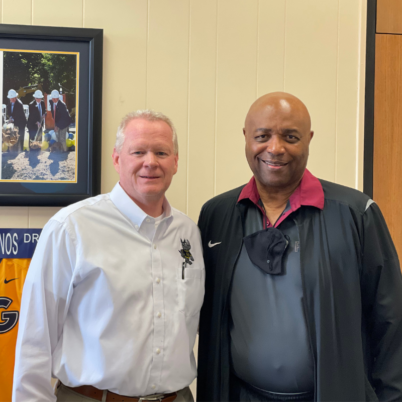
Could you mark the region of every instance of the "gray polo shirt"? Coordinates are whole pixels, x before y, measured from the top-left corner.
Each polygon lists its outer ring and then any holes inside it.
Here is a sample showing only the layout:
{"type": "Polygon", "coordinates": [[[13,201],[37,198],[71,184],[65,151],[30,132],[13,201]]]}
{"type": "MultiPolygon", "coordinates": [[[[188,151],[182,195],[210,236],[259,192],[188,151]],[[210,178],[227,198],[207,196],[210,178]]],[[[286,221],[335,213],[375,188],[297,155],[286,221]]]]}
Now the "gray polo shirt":
{"type": "MultiPolygon", "coordinates": [[[[237,376],[248,384],[266,391],[281,393],[296,393],[314,391],[314,365],[308,338],[307,328],[302,301],[303,296],[299,252],[300,247],[298,229],[290,214],[278,227],[289,242],[283,257],[283,275],[270,275],[251,262],[244,242],[235,268],[230,297],[230,306],[232,321],[230,333],[231,337],[231,350],[232,368],[237,376]]],[[[245,219],[245,236],[258,232],[263,230],[262,214],[258,208],[250,203],[245,219]]]]}

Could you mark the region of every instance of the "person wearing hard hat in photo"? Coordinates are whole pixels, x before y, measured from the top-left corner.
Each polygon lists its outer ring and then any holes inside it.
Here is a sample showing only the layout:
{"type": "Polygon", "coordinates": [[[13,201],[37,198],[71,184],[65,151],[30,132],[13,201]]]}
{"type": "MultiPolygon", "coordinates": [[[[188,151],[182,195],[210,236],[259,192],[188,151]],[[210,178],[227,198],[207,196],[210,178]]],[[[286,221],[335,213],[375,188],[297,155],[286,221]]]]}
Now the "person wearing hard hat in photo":
{"type": "Polygon", "coordinates": [[[67,147],[66,143],[67,135],[68,128],[71,122],[71,119],[65,103],[59,99],[59,93],[57,90],[53,90],[51,93],[52,100],[50,100],[51,110],[52,116],[55,121],[55,131],[57,136],[57,140],[61,143],[62,149],[65,153],[67,151],[67,147]]]}
{"type": "Polygon", "coordinates": [[[42,131],[44,126],[44,122],[46,113],[46,109],[45,104],[43,100],[43,94],[40,90],[36,90],[33,96],[35,98],[29,105],[29,112],[28,123],[29,137],[32,141],[36,140],[41,141],[42,137],[42,131]],[[40,138],[35,138],[38,136],[40,138]]]}
{"type": "Polygon", "coordinates": [[[24,111],[22,102],[18,99],[17,100],[18,94],[14,89],[9,89],[7,97],[10,101],[7,106],[6,111],[7,117],[10,123],[14,123],[14,126],[18,127],[19,131],[19,141],[8,150],[15,152],[19,152],[23,150],[23,146],[25,132],[25,128],[27,123],[24,111]]]}

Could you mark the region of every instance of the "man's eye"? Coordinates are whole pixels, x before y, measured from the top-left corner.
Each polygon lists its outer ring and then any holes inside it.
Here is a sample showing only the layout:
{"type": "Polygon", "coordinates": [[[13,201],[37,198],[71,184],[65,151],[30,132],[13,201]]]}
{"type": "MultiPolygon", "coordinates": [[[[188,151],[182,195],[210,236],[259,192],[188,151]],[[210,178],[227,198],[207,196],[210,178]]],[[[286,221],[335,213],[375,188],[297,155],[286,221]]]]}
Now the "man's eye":
{"type": "Polygon", "coordinates": [[[166,152],[164,152],[160,151],[162,152],[157,152],[157,155],[162,156],[166,156],[167,155],[166,152]]]}
{"type": "Polygon", "coordinates": [[[258,141],[265,141],[267,139],[267,135],[265,134],[261,134],[263,135],[260,135],[254,138],[258,141]]]}
{"type": "Polygon", "coordinates": [[[298,139],[299,138],[293,135],[287,135],[287,139],[292,142],[296,142],[298,139]]]}

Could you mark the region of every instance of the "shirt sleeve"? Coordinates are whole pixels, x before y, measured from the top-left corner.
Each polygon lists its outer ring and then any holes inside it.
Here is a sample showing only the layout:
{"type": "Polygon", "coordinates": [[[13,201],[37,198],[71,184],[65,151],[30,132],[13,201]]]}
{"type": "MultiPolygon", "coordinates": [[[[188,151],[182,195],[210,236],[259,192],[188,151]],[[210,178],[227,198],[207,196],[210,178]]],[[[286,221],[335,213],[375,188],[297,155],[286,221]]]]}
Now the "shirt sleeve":
{"type": "Polygon", "coordinates": [[[52,362],[52,355],[61,336],[64,323],[73,290],[73,275],[75,264],[76,248],[64,225],[55,220],[51,220],[45,227],[42,232],[29,268],[22,294],[18,336],[16,347],[13,389],[13,402],[57,401],[51,386],[52,362]]]}
{"type": "Polygon", "coordinates": [[[385,221],[378,206],[373,202],[366,210],[364,217],[364,237],[362,287],[362,300],[366,323],[370,350],[370,355],[368,364],[371,369],[369,373],[369,378],[380,401],[402,401],[402,279],[398,257],[385,221]]]}

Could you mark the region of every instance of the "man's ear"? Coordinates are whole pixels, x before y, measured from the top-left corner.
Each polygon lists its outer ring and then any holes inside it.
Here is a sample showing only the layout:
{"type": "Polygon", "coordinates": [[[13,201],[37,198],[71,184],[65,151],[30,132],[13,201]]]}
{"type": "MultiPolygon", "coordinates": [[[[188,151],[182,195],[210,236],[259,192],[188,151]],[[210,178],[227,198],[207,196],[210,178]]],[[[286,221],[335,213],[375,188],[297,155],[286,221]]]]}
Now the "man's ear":
{"type": "Polygon", "coordinates": [[[310,131],[310,141],[311,141],[314,135],[314,131],[310,131]]]}
{"type": "Polygon", "coordinates": [[[116,148],[114,148],[112,155],[113,164],[116,171],[120,174],[120,167],[119,163],[120,157],[119,153],[116,150],[116,148]]]}
{"type": "Polygon", "coordinates": [[[179,156],[177,153],[175,156],[175,170],[174,174],[176,174],[178,169],[178,162],[179,156]]]}
{"type": "Polygon", "coordinates": [[[246,135],[245,128],[243,128],[243,132],[244,136],[246,135]]]}

